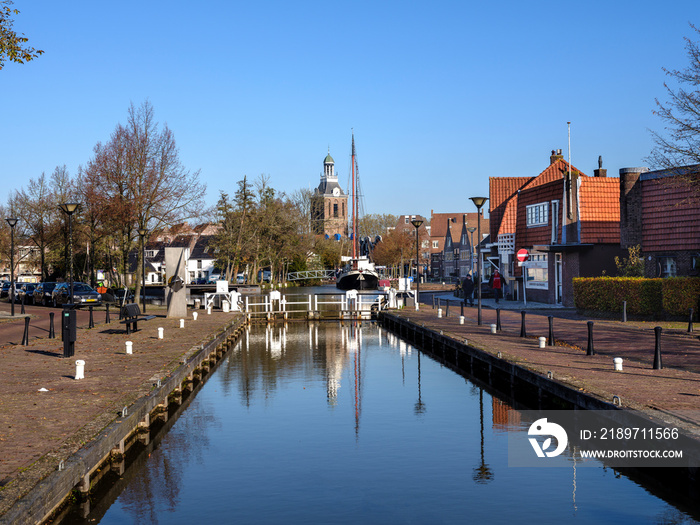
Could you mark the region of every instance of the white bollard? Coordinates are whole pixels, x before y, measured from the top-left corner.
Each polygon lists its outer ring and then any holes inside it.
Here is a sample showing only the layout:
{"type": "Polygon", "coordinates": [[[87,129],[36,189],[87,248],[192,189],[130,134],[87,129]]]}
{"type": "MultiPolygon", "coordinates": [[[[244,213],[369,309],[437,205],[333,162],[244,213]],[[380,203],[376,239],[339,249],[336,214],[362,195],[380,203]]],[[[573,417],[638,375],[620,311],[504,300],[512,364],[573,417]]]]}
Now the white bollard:
{"type": "Polygon", "coordinates": [[[159,327],[158,330],[158,339],[163,339],[164,337],[164,329],[163,327],[159,327]]]}
{"type": "Polygon", "coordinates": [[[179,327],[182,328],[184,328],[185,321],[184,319],[180,319],[179,327]]]}
{"type": "Polygon", "coordinates": [[[222,308],[224,313],[228,313],[230,310],[230,305],[229,301],[225,300],[223,301],[222,302],[222,308]]]}
{"type": "Polygon", "coordinates": [[[211,305],[210,307],[209,305],[207,308],[207,315],[211,315],[212,309],[211,305]]]}
{"type": "Polygon", "coordinates": [[[84,379],[84,369],[85,361],[83,360],[76,360],[76,367],[75,378],[76,380],[83,379],[84,379]]]}
{"type": "Polygon", "coordinates": [[[491,324],[490,326],[492,335],[497,333],[497,325],[495,324],[491,324]]]}
{"type": "Polygon", "coordinates": [[[613,359],[614,365],[614,370],[617,371],[623,371],[623,367],[622,362],[623,364],[623,359],[618,357],[613,359]]]}
{"type": "Polygon", "coordinates": [[[196,311],[192,313],[193,320],[196,321],[198,316],[198,311],[197,313],[196,311]]]}
{"type": "Polygon", "coordinates": [[[127,354],[131,354],[133,353],[132,348],[133,350],[133,343],[130,341],[126,341],[125,344],[125,349],[127,354]]]}
{"type": "Polygon", "coordinates": [[[438,308],[437,316],[438,318],[442,318],[442,308],[438,308]]]}
{"type": "Polygon", "coordinates": [[[459,324],[462,325],[464,324],[465,318],[464,316],[460,316],[459,320],[459,324]]]}
{"type": "Polygon", "coordinates": [[[545,348],[547,338],[545,337],[540,337],[538,338],[539,342],[539,348],[545,348]]]}

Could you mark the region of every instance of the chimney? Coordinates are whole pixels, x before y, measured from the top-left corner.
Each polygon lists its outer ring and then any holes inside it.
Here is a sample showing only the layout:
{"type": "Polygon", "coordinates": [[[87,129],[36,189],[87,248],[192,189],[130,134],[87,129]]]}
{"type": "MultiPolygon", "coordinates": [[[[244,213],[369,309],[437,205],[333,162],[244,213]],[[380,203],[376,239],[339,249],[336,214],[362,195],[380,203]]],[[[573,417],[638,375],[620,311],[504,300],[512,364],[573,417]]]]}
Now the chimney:
{"type": "Polygon", "coordinates": [[[555,163],[556,161],[561,159],[563,160],[562,150],[558,149],[557,151],[553,150],[551,151],[550,160],[550,165],[555,163]]]}
{"type": "Polygon", "coordinates": [[[598,161],[598,169],[594,169],[594,177],[600,177],[604,178],[607,177],[607,170],[602,168],[602,156],[599,156],[598,161]]]}

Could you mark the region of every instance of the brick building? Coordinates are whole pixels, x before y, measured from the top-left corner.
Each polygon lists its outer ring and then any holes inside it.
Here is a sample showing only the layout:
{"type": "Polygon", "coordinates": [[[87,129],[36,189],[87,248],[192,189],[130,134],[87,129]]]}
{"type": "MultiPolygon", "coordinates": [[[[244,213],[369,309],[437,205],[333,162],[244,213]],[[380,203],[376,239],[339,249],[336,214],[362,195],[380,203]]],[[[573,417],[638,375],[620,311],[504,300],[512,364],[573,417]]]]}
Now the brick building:
{"type": "Polygon", "coordinates": [[[329,152],[324,160],[324,167],[319,186],[314,191],[311,201],[311,226],[314,233],[331,237],[337,235],[348,236],[348,197],[341,188],[334,170],[334,161],[329,152]]]}
{"type": "Polygon", "coordinates": [[[507,283],[507,293],[518,299],[526,298],[533,301],[573,306],[572,278],[582,276],[615,275],[614,257],[624,254],[619,245],[619,178],[608,178],[601,161],[592,178],[565,162],[559,149],[550,156],[550,165],[536,177],[490,178],[490,204],[491,234],[494,241],[490,262],[498,266],[507,283]],[[521,249],[528,249],[530,260],[521,267],[515,259],[515,253],[521,249]]]}
{"type": "MultiPolygon", "coordinates": [[[[476,212],[470,213],[435,213],[431,209],[430,253],[431,265],[430,274],[433,279],[448,280],[462,279],[469,271],[472,261],[476,269],[476,253],[472,254],[472,245],[479,243],[477,231],[472,232],[468,229],[477,227],[478,214],[476,212]]],[[[489,219],[481,218],[482,246],[486,245],[489,232],[489,219]]]]}
{"type": "Polygon", "coordinates": [[[674,169],[651,171],[646,168],[625,168],[620,170],[620,241],[623,248],[640,245],[644,260],[645,277],[700,276],[700,179],[700,164],[674,169]]]}

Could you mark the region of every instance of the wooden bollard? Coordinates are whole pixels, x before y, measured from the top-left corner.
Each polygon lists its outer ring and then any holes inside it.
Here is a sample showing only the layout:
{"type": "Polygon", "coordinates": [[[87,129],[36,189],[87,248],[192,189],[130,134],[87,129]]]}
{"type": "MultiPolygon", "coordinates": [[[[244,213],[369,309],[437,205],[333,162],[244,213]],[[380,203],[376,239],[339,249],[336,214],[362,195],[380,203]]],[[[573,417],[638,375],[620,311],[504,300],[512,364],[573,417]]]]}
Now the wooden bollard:
{"type": "Polygon", "coordinates": [[[500,313],[501,315],[501,310],[502,309],[498,308],[496,310],[496,320],[497,318],[496,327],[497,331],[501,331],[502,330],[501,323],[501,318],[500,313]]]}
{"type": "Polygon", "coordinates": [[[548,345],[550,346],[554,346],[555,344],[554,336],[553,331],[553,316],[549,315],[551,316],[548,316],[549,328],[548,345]]]}
{"type": "Polygon", "coordinates": [[[520,337],[527,337],[525,320],[526,316],[526,311],[522,310],[524,311],[521,311],[521,328],[520,337]]]}

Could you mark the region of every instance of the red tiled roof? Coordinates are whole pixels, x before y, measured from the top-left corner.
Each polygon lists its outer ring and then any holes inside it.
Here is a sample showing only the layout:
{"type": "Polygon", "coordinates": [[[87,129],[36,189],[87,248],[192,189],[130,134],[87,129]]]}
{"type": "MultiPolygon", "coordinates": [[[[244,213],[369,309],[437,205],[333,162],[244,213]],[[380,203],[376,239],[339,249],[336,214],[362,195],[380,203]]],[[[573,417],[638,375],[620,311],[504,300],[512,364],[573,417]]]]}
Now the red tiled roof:
{"type": "Polygon", "coordinates": [[[535,177],[489,177],[489,211],[490,215],[497,208],[528,183],[535,177]]]}
{"type": "Polygon", "coordinates": [[[620,207],[619,200],[620,196],[619,179],[581,176],[579,199],[580,207],[579,211],[581,224],[581,243],[620,243],[620,207]]]}
{"type": "MultiPolygon", "coordinates": [[[[501,222],[498,230],[497,235],[506,234],[513,234],[516,232],[517,220],[517,210],[518,196],[516,192],[511,199],[507,201],[501,222]]],[[[498,241],[497,236],[493,241],[498,241]]]]}
{"type": "MultiPolygon", "coordinates": [[[[431,218],[431,232],[430,236],[431,244],[431,253],[442,252],[447,231],[447,226],[448,220],[454,219],[451,223],[452,238],[456,242],[460,234],[463,220],[463,215],[466,215],[466,220],[469,226],[477,227],[478,215],[475,211],[468,213],[432,213],[431,218]],[[432,241],[438,241],[438,248],[432,248],[432,241]]],[[[489,219],[481,218],[481,229],[482,235],[489,233],[489,219]]]]}
{"type": "Polygon", "coordinates": [[[690,188],[679,179],[670,177],[655,179],[643,181],[642,192],[642,246],[644,252],[690,250],[700,250],[700,207],[698,203],[697,188],[690,188]]]}

